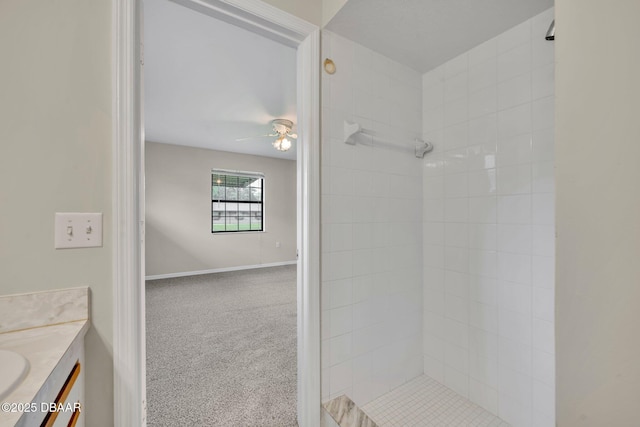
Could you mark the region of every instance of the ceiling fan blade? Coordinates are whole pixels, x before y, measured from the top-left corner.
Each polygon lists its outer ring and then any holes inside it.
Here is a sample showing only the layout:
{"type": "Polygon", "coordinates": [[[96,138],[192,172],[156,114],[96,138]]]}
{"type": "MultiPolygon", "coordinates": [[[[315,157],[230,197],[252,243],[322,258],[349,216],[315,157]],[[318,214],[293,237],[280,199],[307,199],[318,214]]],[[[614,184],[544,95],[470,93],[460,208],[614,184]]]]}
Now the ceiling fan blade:
{"type": "Polygon", "coordinates": [[[260,138],[267,137],[275,137],[279,135],[275,134],[268,134],[266,135],[262,135],[247,137],[235,139],[236,142],[242,141],[260,138]]]}
{"type": "Polygon", "coordinates": [[[297,139],[298,135],[295,133],[290,133],[292,134],[288,134],[287,136],[293,138],[293,139],[297,139]]]}

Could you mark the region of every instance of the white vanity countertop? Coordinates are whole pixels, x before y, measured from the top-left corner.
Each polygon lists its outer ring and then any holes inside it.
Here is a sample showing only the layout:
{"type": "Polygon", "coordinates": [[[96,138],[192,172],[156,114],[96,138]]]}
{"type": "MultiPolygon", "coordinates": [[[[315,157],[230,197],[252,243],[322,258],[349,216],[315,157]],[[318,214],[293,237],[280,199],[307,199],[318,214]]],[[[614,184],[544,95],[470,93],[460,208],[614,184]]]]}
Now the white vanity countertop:
{"type": "MultiPolygon", "coordinates": [[[[0,334],[0,348],[14,351],[23,355],[29,362],[29,371],[23,382],[8,396],[1,403],[29,403],[33,401],[37,394],[66,352],[77,339],[82,339],[89,326],[89,322],[85,320],[0,334]]],[[[8,412],[0,411],[0,427],[13,427],[21,416],[23,412],[8,412]]]]}
{"type": "MultiPolygon", "coordinates": [[[[0,300],[0,318],[11,319],[11,323],[25,328],[11,331],[10,325],[0,319],[0,349],[10,350],[19,353],[29,361],[29,369],[25,378],[15,390],[5,398],[0,403],[17,403],[28,404],[34,401],[38,393],[43,387],[56,367],[71,347],[83,338],[89,328],[88,310],[78,310],[76,320],[65,318],[61,319],[60,311],[44,321],[32,312],[27,314],[33,324],[18,323],[15,312],[9,314],[8,310],[22,309],[21,304],[24,296],[2,296],[0,300]],[[62,319],[64,323],[52,323],[62,319]],[[3,331],[1,326],[8,326],[3,331]]],[[[85,292],[79,294],[77,290],[69,290],[30,294],[25,294],[31,307],[36,294],[36,300],[47,299],[51,302],[51,297],[60,296],[64,293],[68,295],[78,296],[88,302],[87,288],[83,288],[85,292]]],[[[0,409],[0,427],[14,427],[23,414],[22,412],[10,412],[0,409]]],[[[61,310],[66,311],[68,316],[69,310],[61,310]]]]}
{"type": "MultiPolygon", "coordinates": [[[[89,326],[89,322],[85,320],[0,334],[0,348],[14,351],[21,354],[28,359],[30,365],[28,374],[22,383],[8,396],[0,403],[29,403],[33,401],[37,394],[66,352],[77,339],[82,339],[89,326]]],[[[0,427],[13,427],[21,416],[23,412],[8,412],[0,411],[0,427]]]]}

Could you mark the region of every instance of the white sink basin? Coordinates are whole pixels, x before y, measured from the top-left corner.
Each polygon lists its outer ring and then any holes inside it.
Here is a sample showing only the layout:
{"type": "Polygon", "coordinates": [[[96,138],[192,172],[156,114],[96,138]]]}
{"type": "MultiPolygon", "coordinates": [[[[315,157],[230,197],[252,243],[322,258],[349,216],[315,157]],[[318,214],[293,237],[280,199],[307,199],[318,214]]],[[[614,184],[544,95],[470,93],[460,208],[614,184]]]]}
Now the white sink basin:
{"type": "Polygon", "coordinates": [[[19,354],[13,351],[0,349],[0,402],[20,385],[28,373],[29,368],[29,364],[26,358],[19,354]]]}

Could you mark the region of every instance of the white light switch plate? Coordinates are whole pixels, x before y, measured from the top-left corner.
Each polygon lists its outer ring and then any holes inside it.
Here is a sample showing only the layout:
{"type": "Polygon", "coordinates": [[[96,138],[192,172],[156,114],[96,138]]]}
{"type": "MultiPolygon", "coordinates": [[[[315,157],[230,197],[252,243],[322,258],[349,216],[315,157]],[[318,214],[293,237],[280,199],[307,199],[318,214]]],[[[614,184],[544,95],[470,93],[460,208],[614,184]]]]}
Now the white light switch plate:
{"type": "Polygon", "coordinates": [[[74,248],[102,247],[102,213],[55,213],[55,249],[74,248]]]}

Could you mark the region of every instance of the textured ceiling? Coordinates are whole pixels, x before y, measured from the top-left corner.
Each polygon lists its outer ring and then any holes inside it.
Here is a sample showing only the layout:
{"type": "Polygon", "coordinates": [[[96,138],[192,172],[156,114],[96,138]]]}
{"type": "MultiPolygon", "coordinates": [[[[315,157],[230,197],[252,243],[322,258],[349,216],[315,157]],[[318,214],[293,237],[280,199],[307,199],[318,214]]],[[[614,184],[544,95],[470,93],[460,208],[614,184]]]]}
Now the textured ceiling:
{"type": "Polygon", "coordinates": [[[166,0],[145,0],[144,29],[145,60],[144,69],[145,135],[149,141],[206,148],[280,158],[296,159],[295,141],[289,152],[280,152],[271,147],[272,138],[257,138],[239,142],[234,139],[271,133],[270,121],[275,118],[286,118],[296,123],[296,51],[292,48],[166,0]]]}
{"type": "Polygon", "coordinates": [[[423,73],[430,70],[489,39],[553,6],[553,0],[348,0],[346,4],[328,24],[326,28],[336,33],[423,73]]]}

